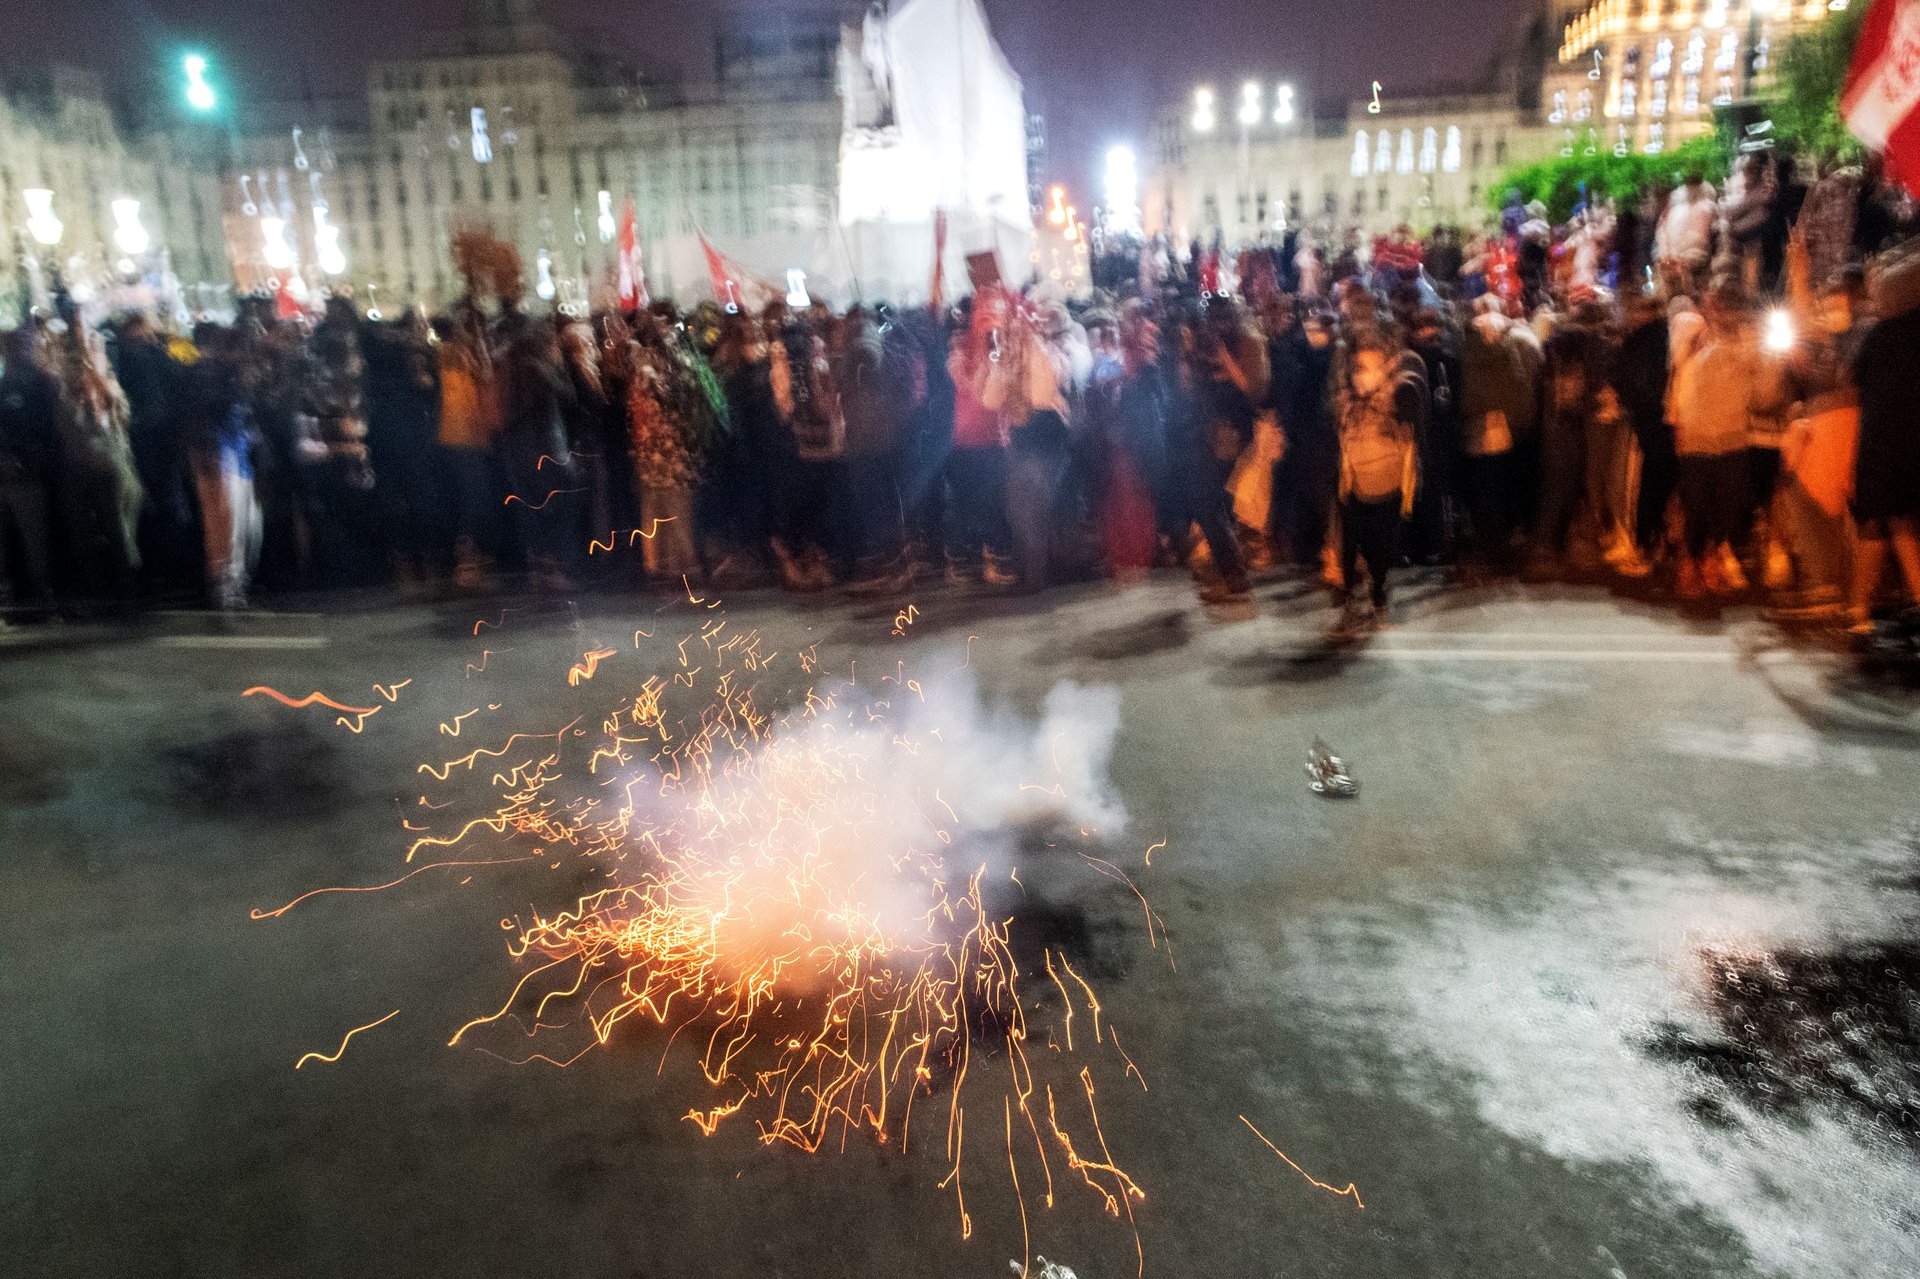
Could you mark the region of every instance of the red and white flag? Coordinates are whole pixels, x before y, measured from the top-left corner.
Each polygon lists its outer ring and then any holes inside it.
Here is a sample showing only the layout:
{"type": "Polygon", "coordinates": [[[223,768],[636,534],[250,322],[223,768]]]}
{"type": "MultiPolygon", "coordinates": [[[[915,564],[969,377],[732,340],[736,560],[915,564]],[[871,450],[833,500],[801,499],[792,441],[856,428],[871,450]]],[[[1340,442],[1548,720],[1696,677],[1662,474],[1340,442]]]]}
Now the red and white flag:
{"type": "Polygon", "coordinates": [[[628,197],[624,203],[618,238],[617,284],[621,310],[628,312],[643,309],[651,303],[645,276],[643,257],[636,226],[636,211],[632,198],[628,197]]]}
{"type": "Polygon", "coordinates": [[[740,286],[729,260],[716,249],[701,232],[699,239],[708,264],[711,284],[716,301],[731,313],[743,310],[740,286]]]}
{"type": "Polygon", "coordinates": [[[929,309],[937,313],[942,307],[944,302],[944,261],[948,235],[948,220],[945,208],[936,209],[934,221],[934,263],[929,296],[929,309]]]}
{"type": "Polygon", "coordinates": [[[1884,155],[1888,174],[1912,192],[1920,192],[1920,0],[1874,0],[1860,33],[1840,104],[1848,129],[1866,145],[1884,155]]]}

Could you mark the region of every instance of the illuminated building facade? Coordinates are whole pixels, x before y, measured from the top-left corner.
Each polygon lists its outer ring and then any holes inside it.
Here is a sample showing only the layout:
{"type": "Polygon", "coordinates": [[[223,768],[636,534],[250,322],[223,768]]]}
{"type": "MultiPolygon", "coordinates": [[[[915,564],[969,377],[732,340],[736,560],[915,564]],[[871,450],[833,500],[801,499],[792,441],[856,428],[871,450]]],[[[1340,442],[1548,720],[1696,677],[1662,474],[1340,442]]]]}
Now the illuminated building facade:
{"type": "Polygon", "coordinates": [[[103,85],[92,76],[66,68],[50,68],[34,83],[11,83],[0,99],[0,245],[4,245],[4,267],[0,269],[0,310],[9,324],[29,299],[45,305],[55,266],[78,297],[105,307],[143,293],[148,300],[195,309],[225,307],[232,282],[222,233],[218,146],[200,132],[148,130],[126,124],[109,105],[103,85]]]}
{"type": "Polygon", "coordinates": [[[1713,129],[1714,111],[1762,92],[1771,82],[1774,53],[1786,38],[1824,20],[1831,11],[1845,8],[1849,0],[1600,0],[1567,22],[1557,56],[1543,78],[1541,111],[1561,150],[1576,147],[1656,154],[1713,129]]]}
{"type": "Polygon", "coordinates": [[[1331,232],[1355,227],[1373,235],[1405,223],[1423,230],[1439,223],[1477,224],[1485,215],[1489,185],[1503,167],[1547,154],[1552,136],[1508,94],[1470,94],[1404,99],[1386,95],[1348,104],[1320,115],[1286,86],[1248,83],[1226,98],[1203,86],[1189,103],[1164,113],[1156,128],[1152,160],[1141,198],[1143,225],[1149,234],[1166,233],[1179,243],[1220,240],[1230,246],[1276,239],[1289,227],[1310,226],[1331,232]]]}
{"type": "Polygon", "coordinates": [[[828,257],[838,174],[842,114],[833,83],[839,31],[835,14],[763,16],[720,37],[714,85],[696,92],[653,80],[621,61],[565,38],[546,22],[540,0],[474,0],[465,26],[436,48],[372,65],[362,100],[253,112],[226,195],[236,274],[243,290],[296,274],[305,288],[348,286],[375,306],[445,305],[463,288],[450,255],[450,236],[459,226],[483,226],[519,247],[530,296],[581,306],[608,303],[624,204],[632,199],[649,283],[655,297],[698,298],[709,290],[701,233],[730,258],[771,282],[828,257]],[[320,238],[337,231],[339,255],[326,263],[320,238]]]}

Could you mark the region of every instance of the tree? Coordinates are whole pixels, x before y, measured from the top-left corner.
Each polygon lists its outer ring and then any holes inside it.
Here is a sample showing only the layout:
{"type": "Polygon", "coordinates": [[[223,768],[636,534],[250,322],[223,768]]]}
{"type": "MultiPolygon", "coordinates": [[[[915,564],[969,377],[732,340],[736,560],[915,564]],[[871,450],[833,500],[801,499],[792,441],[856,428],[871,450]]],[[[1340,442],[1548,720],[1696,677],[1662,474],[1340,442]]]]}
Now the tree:
{"type": "Polygon", "coordinates": [[[1865,151],[1847,128],[1839,112],[1839,97],[1869,5],[1865,0],[1855,0],[1848,8],[1831,14],[1810,29],[1787,40],[1778,57],[1777,78],[1770,97],[1775,136],[1782,146],[1820,163],[1847,163],[1859,160],[1865,151]]]}
{"type": "Polygon", "coordinates": [[[1633,152],[1621,156],[1602,146],[1592,156],[1577,152],[1507,169],[1488,189],[1489,204],[1497,210],[1503,206],[1509,192],[1518,191],[1523,201],[1538,200],[1546,206],[1550,222],[1567,222],[1576,207],[1593,198],[1627,201],[1653,183],[1677,180],[1696,170],[1717,183],[1727,170],[1727,149],[1715,134],[1688,141],[1670,151],[1652,156],[1633,152]]]}

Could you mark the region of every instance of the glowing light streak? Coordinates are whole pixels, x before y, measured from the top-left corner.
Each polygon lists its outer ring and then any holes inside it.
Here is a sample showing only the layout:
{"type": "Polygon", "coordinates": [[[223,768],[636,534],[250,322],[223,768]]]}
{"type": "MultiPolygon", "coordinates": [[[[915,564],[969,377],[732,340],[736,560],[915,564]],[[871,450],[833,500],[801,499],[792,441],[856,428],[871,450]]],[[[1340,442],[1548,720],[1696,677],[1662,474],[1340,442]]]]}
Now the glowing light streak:
{"type": "Polygon", "coordinates": [[[509,494],[503,500],[503,506],[518,502],[526,506],[533,511],[543,511],[555,497],[586,492],[584,488],[550,490],[546,496],[537,504],[527,502],[525,498],[517,494],[509,494]]]}
{"type": "Polygon", "coordinates": [[[529,856],[504,859],[447,861],[422,865],[387,883],[368,886],[331,886],[311,890],[270,911],[250,910],[249,919],[256,921],[279,918],[300,904],[316,896],[341,893],[357,894],[385,891],[427,871],[449,867],[506,865],[536,859],[529,856]]]}
{"type": "Polygon", "coordinates": [[[267,696],[291,709],[302,709],[315,705],[324,706],[347,715],[355,715],[363,718],[377,713],[380,707],[355,707],[337,701],[317,691],[297,700],[286,694],[265,686],[256,686],[243,691],[241,697],[267,696]]]}
{"type": "Polygon", "coordinates": [[[617,649],[598,649],[587,652],[580,663],[576,663],[569,669],[567,681],[570,686],[578,687],[582,683],[593,679],[601,662],[616,655],[617,649]]]}
{"type": "Polygon", "coordinates": [[[1338,1196],[1352,1198],[1358,1210],[1364,1210],[1365,1206],[1355,1183],[1351,1182],[1344,1188],[1337,1188],[1313,1177],[1269,1140],[1243,1113],[1239,1118],[1258,1139],[1292,1169],[1313,1186],[1338,1196]]]}
{"type": "Polygon", "coordinates": [[[372,1022],[350,1029],[342,1039],[338,1049],[332,1055],[310,1052],[302,1056],[295,1064],[294,1069],[298,1070],[309,1061],[318,1061],[330,1064],[337,1063],[343,1055],[348,1043],[354,1036],[383,1024],[399,1014],[400,1009],[396,1009],[388,1014],[372,1022]]]}

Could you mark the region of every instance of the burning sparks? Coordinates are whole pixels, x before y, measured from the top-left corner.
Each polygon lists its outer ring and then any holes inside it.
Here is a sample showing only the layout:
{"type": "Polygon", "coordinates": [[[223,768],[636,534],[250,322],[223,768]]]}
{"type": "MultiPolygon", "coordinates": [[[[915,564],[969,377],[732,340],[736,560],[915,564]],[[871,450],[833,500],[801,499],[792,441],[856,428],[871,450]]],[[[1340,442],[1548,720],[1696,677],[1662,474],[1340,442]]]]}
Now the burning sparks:
{"type": "Polygon", "coordinates": [[[1243,1114],[1238,1117],[1254,1135],[1285,1163],[1311,1185],[1336,1196],[1351,1198],[1359,1210],[1364,1210],[1365,1206],[1355,1184],[1351,1181],[1345,1188],[1337,1188],[1315,1178],[1276,1146],[1243,1114]]]}
{"type": "Polygon", "coordinates": [[[350,1029],[342,1039],[338,1048],[330,1055],[312,1052],[303,1055],[295,1064],[294,1069],[298,1070],[309,1061],[317,1061],[330,1064],[337,1063],[344,1054],[348,1042],[356,1035],[385,1023],[399,1014],[400,1008],[372,1022],[350,1029]]]}
{"type": "MultiPolygon", "coordinates": [[[[1093,849],[1125,819],[1106,791],[1106,764],[1118,727],[1118,694],[1063,685],[1050,694],[1038,729],[986,715],[965,671],[924,683],[900,665],[870,688],[853,680],[787,689],[776,709],[755,701],[755,684],[779,669],[812,675],[821,660],[814,647],[779,658],[757,631],[739,631],[687,582],[685,599],[699,620],[684,638],[652,641],[662,671],[607,698],[602,668],[617,650],[595,646],[567,668],[568,695],[602,700],[553,730],[514,732],[452,760],[419,762],[429,826],[407,822],[407,860],[440,854],[383,885],[319,888],[251,917],[272,920],[320,895],[382,892],[438,868],[576,867],[597,881],[498,919],[516,975],[504,995],[447,1040],[514,1062],[566,1065],[622,1035],[656,1034],[663,1067],[677,1045],[713,1093],[683,1117],[703,1138],[744,1125],[763,1143],[823,1154],[862,1139],[904,1155],[932,1142],[964,1237],[971,1237],[979,1179],[1006,1180],[1028,1236],[1027,1196],[1050,1209],[1067,1187],[1131,1230],[1144,1268],[1134,1208],[1146,1195],[1109,1146],[1100,1118],[1096,1077],[1146,1084],[1082,968],[1048,937],[1025,934],[1020,903],[1034,899],[1012,865],[1020,831],[1054,830],[1064,857],[1032,847],[1064,870],[1091,869],[1137,896],[1151,947],[1165,949],[1165,926],[1131,877],[1093,849]]],[[[295,708],[319,704],[363,719],[380,709],[250,689],[295,708]]],[[[438,723],[434,738],[471,736],[478,706],[438,723]]],[[[911,605],[892,618],[894,635],[905,635],[920,615],[911,605]]],[[[409,680],[377,689],[390,704],[409,680]]]]}

